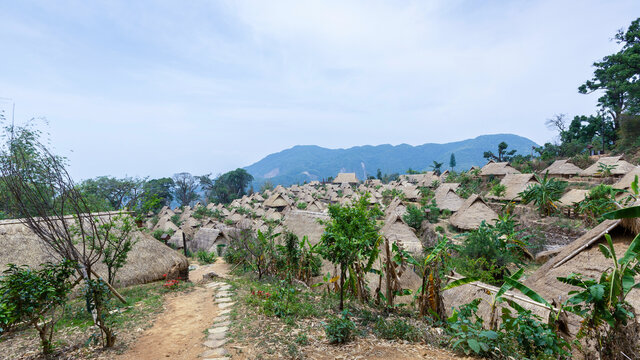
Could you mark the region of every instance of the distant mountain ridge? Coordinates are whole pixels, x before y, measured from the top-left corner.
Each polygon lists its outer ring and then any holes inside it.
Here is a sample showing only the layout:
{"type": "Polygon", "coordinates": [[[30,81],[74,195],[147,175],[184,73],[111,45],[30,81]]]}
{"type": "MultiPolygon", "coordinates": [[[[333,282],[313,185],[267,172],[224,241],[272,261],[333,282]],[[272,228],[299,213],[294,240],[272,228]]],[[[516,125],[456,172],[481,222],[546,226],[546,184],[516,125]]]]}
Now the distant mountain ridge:
{"type": "Polygon", "coordinates": [[[520,154],[530,154],[533,146],[539,146],[528,138],[512,134],[481,135],[473,139],[441,144],[429,143],[416,146],[405,144],[393,146],[388,144],[373,146],[369,145],[352,147],[347,149],[329,149],[313,145],[299,145],[267,156],[261,160],[244,168],[255,177],[255,184],[261,184],[268,180],[275,184],[289,185],[306,181],[321,180],[335,175],[339,172],[355,172],[359,180],[371,175],[375,176],[378,168],[383,173],[403,173],[410,168],[420,171],[429,170],[434,160],[443,163],[443,170],[448,169],[451,153],[455,154],[457,170],[468,169],[472,166],[482,166],[487,162],[483,157],[484,151],[492,151],[496,154],[498,144],[503,141],[509,145],[509,150],[514,149],[520,154]]]}

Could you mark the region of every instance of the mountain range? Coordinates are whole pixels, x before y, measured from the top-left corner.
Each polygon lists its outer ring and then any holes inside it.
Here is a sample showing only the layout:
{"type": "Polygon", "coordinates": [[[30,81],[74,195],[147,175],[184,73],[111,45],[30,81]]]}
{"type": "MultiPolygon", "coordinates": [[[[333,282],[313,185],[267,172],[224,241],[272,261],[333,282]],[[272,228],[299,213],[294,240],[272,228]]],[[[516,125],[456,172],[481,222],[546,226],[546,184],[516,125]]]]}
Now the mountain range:
{"type": "Polygon", "coordinates": [[[345,149],[330,149],[312,145],[300,145],[272,154],[245,168],[254,178],[254,186],[259,185],[268,180],[275,185],[280,184],[284,186],[309,181],[326,179],[340,172],[355,172],[358,179],[365,179],[369,176],[375,176],[378,169],[383,173],[405,173],[409,168],[419,171],[429,170],[434,161],[443,162],[442,170],[448,169],[451,154],[455,155],[456,163],[455,170],[465,170],[473,166],[483,166],[487,161],[483,156],[485,151],[497,152],[498,143],[505,141],[509,146],[508,150],[516,149],[518,154],[530,154],[533,146],[539,146],[528,138],[512,134],[480,135],[473,139],[441,144],[431,143],[415,146],[404,144],[394,146],[388,144],[373,146],[369,145],[352,147],[345,149]]]}

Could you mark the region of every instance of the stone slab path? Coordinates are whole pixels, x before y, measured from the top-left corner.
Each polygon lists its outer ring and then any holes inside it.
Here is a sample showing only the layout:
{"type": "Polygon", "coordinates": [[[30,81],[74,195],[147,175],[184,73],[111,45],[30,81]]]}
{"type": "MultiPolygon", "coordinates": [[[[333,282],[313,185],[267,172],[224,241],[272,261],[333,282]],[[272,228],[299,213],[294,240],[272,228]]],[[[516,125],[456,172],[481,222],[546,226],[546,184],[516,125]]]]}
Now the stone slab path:
{"type": "Polygon", "coordinates": [[[212,327],[208,329],[208,335],[203,344],[208,349],[200,356],[206,360],[212,360],[227,359],[229,354],[224,347],[228,339],[227,335],[231,321],[229,315],[232,307],[235,303],[232,298],[232,287],[227,283],[220,281],[206,284],[206,288],[214,289],[215,293],[215,298],[214,303],[219,307],[218,315],[214,318],[212,327]]]}

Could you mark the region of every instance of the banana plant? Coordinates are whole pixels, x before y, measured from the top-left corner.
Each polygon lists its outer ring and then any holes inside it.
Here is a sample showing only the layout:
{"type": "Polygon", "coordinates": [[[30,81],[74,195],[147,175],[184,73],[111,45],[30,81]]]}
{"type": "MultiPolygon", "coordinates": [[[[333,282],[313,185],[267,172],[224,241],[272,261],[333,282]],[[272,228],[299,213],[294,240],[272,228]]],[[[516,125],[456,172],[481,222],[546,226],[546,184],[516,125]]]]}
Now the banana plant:
{"type": "Polygon", "coordinates": [[[607,244],[599,244],[600,251],[606,258],[612,260],[612,266],[607,270],[603,272],[598,280],[585,277],[580,274],[571,274],[567,277],[558,277],[559,281],[575,286],[581,289],[569,292],[570,297],[567,301],[566,309],[586,319],[579,333],[584,335],[585,331],[596,329],[605,323],[614,328],[624,323],[635,316],[628,309],[627,296],[634,289],[640,288],[640,282],[636,282],[635,278],[640,272],[639,256],[640,252],[640,235],[636,236],[622,257],[618,258],[610,235],[605,233],[607,244]]]}

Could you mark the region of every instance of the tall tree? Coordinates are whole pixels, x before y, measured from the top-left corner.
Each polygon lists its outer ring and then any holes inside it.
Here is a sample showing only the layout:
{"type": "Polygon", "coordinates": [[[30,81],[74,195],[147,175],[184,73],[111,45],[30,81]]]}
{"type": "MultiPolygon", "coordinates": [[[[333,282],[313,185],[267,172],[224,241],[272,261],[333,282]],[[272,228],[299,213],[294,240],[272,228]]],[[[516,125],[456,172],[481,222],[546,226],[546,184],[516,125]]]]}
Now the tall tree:
{"type": "Polygon", "coordinates": [[[449,165],[452,170],[454,170],[456,165],[456,160],[455,155],[453,152],[450,157],[449,165]]]}
{"type": "Polygon", "coordinates": [[[623,113],[640,114],[640,17],[632,22],[626,31],[621,30],[616,34],[614,39],[618,44],[622,44],[622,48],[616,53],[607,56],[593,64],[595,68],[593,78],[587,81],[578,88],[579,93],[586,94],[601,91],[602,95],[598,100],[598,105],[612,118],[614,129],[618,130],[620,126],[620,118],[623,113]]]}
{"type": "Polygon", "coordinates": [[[224,204],[229,203],[235,199],[240,198],[246,194],[246,190],[249,184],[253,180],[253,176],[244,169],[239,168],[220,175],[214,180],[211,179],[209,175],[200,176],[199,179],[200,183],[206,191],[209,199],[211,201],[224,204]]]}
{"type": "Polygon", "coordinates": [[[151,199],[155,198],[159,200],[156,205],[151,210],[155,212],[159,210],[164,206],[168,206],[174,199],[173,195],[172,190],[175,184],[172,178],[160,178],[158,179],[152,179],[145,182],[143,186],[145,200],[151,199]]]}
{"type": "Polygon", "coordinates": [[[488,151],[484,152],[483,157],[487,159],[492,160],[499,162],[503,162],[510,161],[518,150],[507,150],[508,144],[504,141],[500,143],[499,142],[497,155],[492,152],[493,151],[488,151]]]}
{"type": "Polygon", "coordinates": [[[173,175],[174,188],[173,188],[175,199],[179,202],[181,206],[185,206],[189,205],[193,201],[195,201],[198,197],[196,192],[198,185],[197,178],[187,172],[178,173],[173,175]]]}

